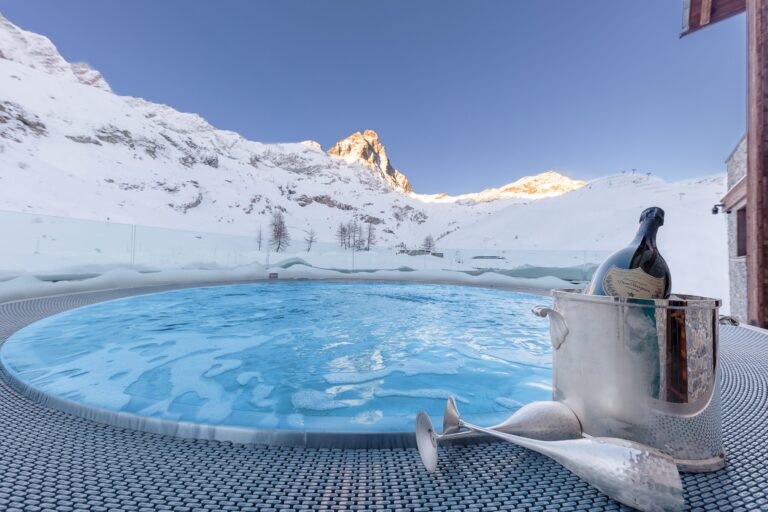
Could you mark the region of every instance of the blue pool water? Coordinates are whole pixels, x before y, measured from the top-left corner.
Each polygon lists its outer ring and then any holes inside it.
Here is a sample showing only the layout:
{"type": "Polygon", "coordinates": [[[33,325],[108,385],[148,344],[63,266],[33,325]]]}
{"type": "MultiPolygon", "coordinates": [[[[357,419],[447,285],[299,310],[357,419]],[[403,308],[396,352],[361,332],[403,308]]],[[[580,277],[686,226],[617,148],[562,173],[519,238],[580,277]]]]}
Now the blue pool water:
{"type": "Polygon", "coordinates": [[[547,322],[530,314],[532,306],[548,302],[547,298],[503,291],[457,286],[390,283],[286,282],[185,289],[106,302],[62,313],[32,324],[13,335],[0,349],[0,360],[8,372],[38,390],[90,406],[172,420],[254,428],[318,431],[380,432],[413,430],[416,411],[425,410],[439,420],[447,397],[455,394],[464,417],[479,422],[499,421],[525,402],[551,399],[551,360],[547,322]]]}

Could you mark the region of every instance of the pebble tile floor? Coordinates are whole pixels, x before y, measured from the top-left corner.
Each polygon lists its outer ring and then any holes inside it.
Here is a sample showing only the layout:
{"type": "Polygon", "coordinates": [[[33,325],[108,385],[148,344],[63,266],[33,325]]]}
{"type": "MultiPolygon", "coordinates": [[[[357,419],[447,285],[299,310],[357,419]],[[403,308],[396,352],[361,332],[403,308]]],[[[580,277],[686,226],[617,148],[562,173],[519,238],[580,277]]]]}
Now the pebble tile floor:
{"type": "MultiPolygon", "coordinates": [[[[164,511],[379,510],[437,511],[461,510],[578,511],[627,510],[545,457],[505,444],[443,447],[438,470],[433,476],[423,470],[416,449],[362,450],[311,449],[257,446],[177,438],[112,427],[44,407],[22,396],[0,378],[0,511],[164,511]]],[[[743,511],[768,509],[768,336],[759,331],[723,326],[721,333],[721,368],[723,380],[724,428],[727,468],[710,474],[684,474],[685,497],[689,510],[743,511]]],[[[0,342],[25,325],[55,313],[88,304],[131,295],[160,291],[170,287],[154,287],[74,294],[0,304],[0,342]]]]}

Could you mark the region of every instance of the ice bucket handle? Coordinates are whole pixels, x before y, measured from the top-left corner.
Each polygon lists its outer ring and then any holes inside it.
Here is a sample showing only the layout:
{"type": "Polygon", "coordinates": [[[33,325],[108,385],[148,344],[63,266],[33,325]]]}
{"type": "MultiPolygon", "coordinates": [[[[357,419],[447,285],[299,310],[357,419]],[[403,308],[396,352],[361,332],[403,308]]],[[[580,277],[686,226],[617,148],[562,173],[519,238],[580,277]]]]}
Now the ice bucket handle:
{"type": "Polygon", "coordinates": [[[551,342],[556,351],[563,344],[569,332],[565,319],[560,313],[551,308],[544,306],[536,306],[532,309],[532,313],[540,317],[550,317],[550,332],[551,342]]]}

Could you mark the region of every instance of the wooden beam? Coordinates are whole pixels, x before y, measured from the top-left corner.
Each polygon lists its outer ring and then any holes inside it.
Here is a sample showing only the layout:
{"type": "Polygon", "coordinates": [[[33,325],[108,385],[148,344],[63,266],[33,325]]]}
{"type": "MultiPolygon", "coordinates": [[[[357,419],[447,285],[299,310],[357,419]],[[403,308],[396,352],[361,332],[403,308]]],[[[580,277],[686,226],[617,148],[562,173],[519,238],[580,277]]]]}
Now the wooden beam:
{"type": "Polygon", "coordinates": [[[748,50],[748,119],[747,142],[747,314],[749,323],[757,326],[768,327],[768,0],[747,0],[748,50]]]}
{"type": "Polygon", "coordinates": [[[700,18],[699,25],[702,26],[708,25],[710,23],[712,11],[712,0],[702,0],[700,18]]]}

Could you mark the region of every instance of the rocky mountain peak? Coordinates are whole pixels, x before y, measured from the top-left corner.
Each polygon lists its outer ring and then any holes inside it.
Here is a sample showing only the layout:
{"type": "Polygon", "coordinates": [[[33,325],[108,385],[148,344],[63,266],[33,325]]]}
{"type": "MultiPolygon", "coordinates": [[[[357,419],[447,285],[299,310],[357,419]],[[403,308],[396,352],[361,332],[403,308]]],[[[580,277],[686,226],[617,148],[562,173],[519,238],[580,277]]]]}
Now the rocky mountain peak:
{"type": "Polygon", "coordinates": [[[342,159],[349,163],[361,163],[380,173],[385,180],[396,190],[407,193],[411,192],[412,188],[406,176],[393,167],[387,155],[385,147],[380,143],[378,133],[369,129],[362,132],[357,132],[338,142],[327,151],[329,155],[342,159]]]}
{"type": "Polygon", "coordinates": [[[106,91],[111,93],[111,88],[101,74],[84,63],[75,63],[71,64],[62,57],[55,46],[47,37],[23,30],[12,23],[0,13],[0,58],[22,64],[49,74],[61,77],[106,91]]]}

